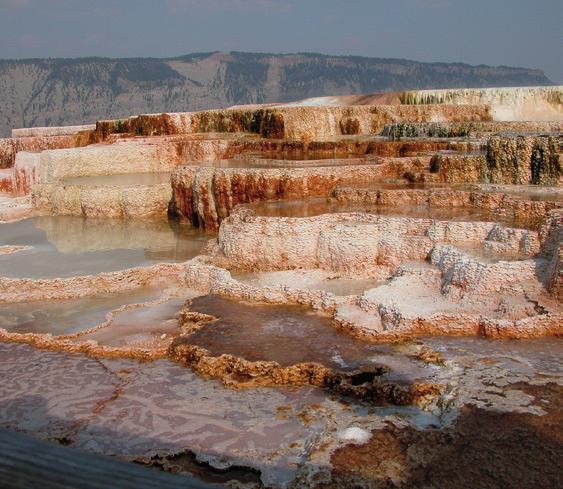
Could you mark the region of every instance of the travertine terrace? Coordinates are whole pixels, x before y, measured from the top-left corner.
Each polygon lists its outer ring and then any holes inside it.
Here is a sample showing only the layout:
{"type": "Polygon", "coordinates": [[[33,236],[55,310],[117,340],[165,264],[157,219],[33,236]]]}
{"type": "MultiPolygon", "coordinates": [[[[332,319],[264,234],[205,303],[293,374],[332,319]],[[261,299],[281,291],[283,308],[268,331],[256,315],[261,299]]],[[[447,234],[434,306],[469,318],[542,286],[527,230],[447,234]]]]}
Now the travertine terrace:
{"type": "MultiPolygon", "coordinates": [[[[414,91],[379,97],[339,97],[188,113],[145,114],[83,126],[13,129],[12,137],[0,140],[0,356],[5,367],[0,425],[28,433],[39,425],[38,436],[172,471],[212,474],[211,481],[247,487],[420,487],[415,471],[436,470],[437,461],[424,452],[423,444],[454,445],[483,418],[490,427],[493,446],[506,435],[494,417],[506,414],[507,426],[557,419],[562,382],[560,370],[563,299],[562,87],[505,89],[414,91]],[[62,382],[45,398],[24,399],[14,390],[20,380],[38,393],[45,372],[26,377],[26,371],[39,364],[87,390],[80,408],[62,382]],[[142,404],[138,416],[156,421],[127,426],[127,405],[157,393],[164,399],[159,407],[142,404]],[[73,408],[59,411],[49,404],[60,393],[73,408]],[[259,414],[228,403],[258,406],[259,414]],[[420,458],[400,447],[418,446],[420,458]],[[187,416],[183,404],[200,406],[187,416]]],[[[533,441],[541,459],[541,439],[533,441]]]]}

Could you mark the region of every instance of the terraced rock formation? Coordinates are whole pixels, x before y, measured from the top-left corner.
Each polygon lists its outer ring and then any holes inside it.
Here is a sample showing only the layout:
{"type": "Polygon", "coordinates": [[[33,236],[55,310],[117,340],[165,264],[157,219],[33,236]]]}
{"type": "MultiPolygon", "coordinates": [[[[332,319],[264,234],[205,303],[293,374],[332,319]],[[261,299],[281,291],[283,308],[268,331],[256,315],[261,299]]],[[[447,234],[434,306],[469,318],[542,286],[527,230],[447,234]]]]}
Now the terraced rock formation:
{"type": "Polygon", "coordinates": [[[490,475],[483,487],[512,487],[557,479],[554,471],[539,472],[543,460],[552,461],[561,435],[557,402],[561,387],[563,191],[561,187],[561,115],[560,88],[437,92],[384,97],[387,105],[361,105],[359,100],[254,106],[186,113],[142,114],[119,120],[99,120],[95,126],[21,129],[0,144],[0,285],[0,361],[4,381],[0,389],[0,427],[171,471],[184,472],[232,487],[424,487],[424,472],[457,488],[459,479],[438,460],[469,439],[469,452],[456,448],[455,458],[469,477],[477,464],[490,475]],[[489,427],[485,440],[530,469],[522,472],[508,456],[483,458],[478,419],[489,427]],[[499,120],[501,114],[521,114],[533,99],[541,113],[533,121],[499,120]],[[517,426],[524,430],[529,449],[514,435],[517,426]],[[548,429],[550,438],[529,437],[548,429]]]}

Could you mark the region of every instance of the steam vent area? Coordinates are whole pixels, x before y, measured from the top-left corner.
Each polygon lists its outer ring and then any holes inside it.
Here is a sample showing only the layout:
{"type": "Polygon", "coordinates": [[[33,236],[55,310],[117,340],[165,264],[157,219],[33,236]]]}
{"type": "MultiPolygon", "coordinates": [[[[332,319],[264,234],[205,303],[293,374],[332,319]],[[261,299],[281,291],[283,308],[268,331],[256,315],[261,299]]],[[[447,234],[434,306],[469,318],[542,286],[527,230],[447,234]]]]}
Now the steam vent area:
{"type": "Polygon", "coordinates": [[[0,141],[0,429],[177,474],[201,488],[468,488],[560,487],[562,446],[563,204],[562,176],[563,87],[408,91],[383,97],[324,97],[285,104],[243,106],[190,113],[144,114],[82,126],[14,129],[11,137],[0,141]]]}

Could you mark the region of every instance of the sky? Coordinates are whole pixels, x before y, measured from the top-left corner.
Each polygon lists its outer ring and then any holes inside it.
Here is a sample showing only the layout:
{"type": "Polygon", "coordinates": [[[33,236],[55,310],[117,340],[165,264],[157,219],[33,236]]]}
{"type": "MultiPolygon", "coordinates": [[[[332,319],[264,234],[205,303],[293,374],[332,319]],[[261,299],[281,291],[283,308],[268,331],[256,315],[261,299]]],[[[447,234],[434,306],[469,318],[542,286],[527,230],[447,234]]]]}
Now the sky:
{"type": "Polygon", "coordinates": [[[170,57],[196,52],[221,51],[243,51],[281,53],[300,52],[402,58],[417,60],[515,66],[542,69],[555,83],[563,83],[563,0],[0,0],[0,59],[93,56],[116,57],[170,57]]]}

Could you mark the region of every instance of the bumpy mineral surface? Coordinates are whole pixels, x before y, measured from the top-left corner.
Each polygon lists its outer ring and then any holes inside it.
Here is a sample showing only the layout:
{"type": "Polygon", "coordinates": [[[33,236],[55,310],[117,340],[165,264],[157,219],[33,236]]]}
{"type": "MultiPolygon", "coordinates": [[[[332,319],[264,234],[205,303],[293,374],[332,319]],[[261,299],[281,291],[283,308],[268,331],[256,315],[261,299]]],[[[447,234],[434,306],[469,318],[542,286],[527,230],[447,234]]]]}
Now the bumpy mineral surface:
{"type": "Polygon", "coordinates": [[[164,470],[195,475],[203,481],[238,488],[376,488],[479,487],[557,487],[560,483],[562,445],[561,376],[563,305],[563,201],[561,157],[563,122],[560,86],[545,90],[532,88],[410,92],[388,98],[397,105],[362,105],[353,97],[267,106],[252,106],[192,113],[146,114],[84,126],[18,129],[0,147],[0,427],[164,470]]]}

